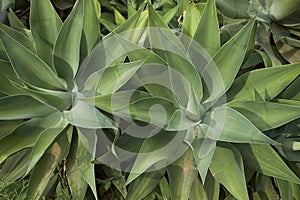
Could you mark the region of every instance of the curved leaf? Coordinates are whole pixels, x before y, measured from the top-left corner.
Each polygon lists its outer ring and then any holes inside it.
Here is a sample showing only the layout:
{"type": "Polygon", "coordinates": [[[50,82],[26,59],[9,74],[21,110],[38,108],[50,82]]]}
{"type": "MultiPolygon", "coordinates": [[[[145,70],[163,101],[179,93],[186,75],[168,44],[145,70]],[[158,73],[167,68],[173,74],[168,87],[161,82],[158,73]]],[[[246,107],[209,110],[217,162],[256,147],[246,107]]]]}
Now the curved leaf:
{"type": "Polygon", "coordinates": [[[47,64],[43,62],[40,58],[10,36],[0,30],[0,36],[6,52],[8,56],[16,74],[22,79],[27,82],[38,87],[49,89],[58,90],[65,90],[65,85],[63,81],[57,77],[57,75],[51,70],[47,64]]]}
{"type": "Polygon", "coordinates": [[[287,65],[261,69],[251,71],[242,75],[236,79],[227,94],[227,98],[230,100],[240,100],[253,101],[257,100],[257,93],[266,101],[270,101],[275,97],[297,77],[300,73],[300,63],[295,63],[297,64],[293,64],[287,65]]]}
{"type": "Polygon", "coordinates": [[[210,165],[210,170],[214,178],[224,186],[235,198],[240,199],[249,199],[246,186],[246,182],[244,172],[244,168],[242,158],[240,153],[235,147],[228,143],[219,143],[216,149],[210,165]]]}
{"type": "Polygon", "coordinates": [[[0,98],[0,119],[3,120],[26,119],[36,117],[40,117],[48,115],[55,112],[55,110],[37,101],[31,97],[23,95],[18,95],[20,96],[12,96],[4,97],[0,98]]]}
{"type": "Polygon", "coordinates": [[[203,123],[208,125],[208,128],[206,134],[209,138],[216,140],[229,142],[244,143],[260,143],[275,144],[279,144],[276,142],[269,138],[258,129],[244,116],[235,110],[231,108],[227,107],[219,107],[214,109],[213,109],[210,115],[206,115],[203,120],[203,123]]]}

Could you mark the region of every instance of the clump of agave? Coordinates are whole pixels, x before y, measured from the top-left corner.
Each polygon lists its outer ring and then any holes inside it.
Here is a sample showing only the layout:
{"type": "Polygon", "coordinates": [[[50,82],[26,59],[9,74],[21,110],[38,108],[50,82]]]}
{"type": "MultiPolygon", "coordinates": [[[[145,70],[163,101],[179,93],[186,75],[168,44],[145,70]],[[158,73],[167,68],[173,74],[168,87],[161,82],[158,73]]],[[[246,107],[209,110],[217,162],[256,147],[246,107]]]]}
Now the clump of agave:
{"type": "Polygon", "coordinates": [[[242,22],[240,30],[221,41],[217,9],[214,1],[198,4],[191,3],[186,6],[181,29],[171,29],[168,25],[182,5],[159,14],[149,2],[141,5],[139,11],[129,2],[131,16],[126,20],[119,16],[122,21],[111,33],[100,39],[99,20],[103,22],[98,1],[86,0],[77,0],[67,19],[62,23],[50,1],[31,0],[30,31],[21,26],[13,28],[0,24],[1,53],[0,88],[0,161],[3,165],[0,175],[0,189],[4,192],[18,191],[20,199],[38,199],[52,196],[77,199],[97,199],[104,195],[108,198],[123,199],[214,199],[222,198],[235,199],[261,198],[265,193],[271,199],[278,194],[272,185],[278,187],[282,198],[297,197],[300,171],[294,145],[297,140],[298,121],[300,110],[297,86],[300,69],[300,62],[266,68],[247,70],[246,63],[254,52],[258,52],[255,42],[260,14],[242,22]],[[13,183],[23,181],[24,187],[13,183]],[[286,162],[281,155],[291,162],[286,162]]]}

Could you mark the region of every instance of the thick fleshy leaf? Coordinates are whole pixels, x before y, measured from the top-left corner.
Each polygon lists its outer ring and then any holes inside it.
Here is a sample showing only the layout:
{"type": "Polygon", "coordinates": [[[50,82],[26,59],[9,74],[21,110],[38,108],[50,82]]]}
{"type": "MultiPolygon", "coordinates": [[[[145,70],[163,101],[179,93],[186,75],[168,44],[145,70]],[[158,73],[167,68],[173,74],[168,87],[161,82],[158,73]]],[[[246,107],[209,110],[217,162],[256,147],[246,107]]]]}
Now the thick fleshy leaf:
{"type": "Polygon", "coordinates": [[[8,182],[14,182],[23,176],[25,173],[29,163],[31,149],[30,148],[26,148],[9,157],[5,162],[0,173],[0,184],[1,188],[5,187],[8,182]]]}
{"type": "Polygon", "coordinates": [[[32,147],[35,143],[39,136],[45,129],[50,128],[56,124],[59,119],[58,120],[55,114],[49,116],[45,118],[40,118],[32,119],[23,123],[23,124],[16,128],[14,132],[1,139],[0,142],[1,147],[0,152],[0,163],[2,163],[7,157],[16,152],[23,149],[28,147],[32,147]],[[26,137],[24,137],[24,133],[26,133],[26,137]],[[24,138],[21,141],[20,138],[24,138]],[[10,144],[15,144],[13,145],[10,144]]]}
{"type": "Polygon", "coordinates": [[[215,0],[210,0],[212,1],[208,1],[206,6],[202,17],[201,18],[200,22],[197,27],[197,29],[194,36],[194,40],[195,40],[212,56],[216,53],[220,46],[220,35],[219,26],[216,8],[215,4],[215,0]]]}
{"type": "Polygon", "coordinates": [[[16,128],[22,124],[23,120],[6,120],[4,121],[0,121],[0,139],[1,139],[6,136],[12,133],[16,128]]]}
{"type": "Polygon", "coordinates": [[[167,170],[168,174],[171,193],[171,199],[186,200],[188,200],[192,187],[192,185],[198,174],[195,165],[195,159],[194,161],[192,150],[189,149],[176,161],[167,167],[167,170]]]}
{"type": "Polygon", "coordinates": [[[249,1],[247,0],[216,0],[216,4],[219,11],[227,17],[235,19],[249,18],[247,11],[250,5],[249,1]]]}
{"type": "Polygon", "coordinates": [[[6,52],[15,71],[18,76],[25,81],[33,85],[43,88],[57,90],[65,90],[65,85],[63,81],[57,77],[57,75],[50,69],[48,65],[41,60],[38,56],[34,54],[24,46],[2,31],[0,31],[0,36],[6,52]]]}
{"type": "Polygon", "coordinates": [[[156,170],[164,167],[168,165],[168,163],[173,162],[175,159],[180,157],[188,148],[187,143],[191,143],[193,137],[190,132],[168,132],[161,130],[153,129],[152,127],[152,131],[145,129],[150,133],[143,133],[143,137],[147,139],[142,140],[142,144],[138,150],[139,153],[132,167],[130,174],[127,179],[127,185],[134,180],[143,173],[149,170],[156,170]],[[149,134],[148,138],[145,134],[149,134]]]}
{"type": "Polygon", "coordinates": [[[224,186],[235,198],[240,199],[248,199],[248,197],[244,172],[244,168],[242,158],[239,152],[235,147],[228,143],[219,143],[216,149],[210,165],[210,170],[214,178],[224,186]]]}
{"type": "Polygon", "coordinates": [[[207,195],[201,182],[199,178],[197,177],[194,181],[192,185],[191,190],[189,197],[189,199],[195,199],[208,200],[207,195]]]}
{"type": "Polygon", "coordinates": [[[79,66],[80,56],[80,45],[83,28],[84,4],[84,0],[78,0],[75,4],[71,12],[68,17],[63,24],[61,28],[58,36],[55,43],[54,47],[53,58],[55,67],[59,77],[67,81],[69,88],[73,83],[73,78],[76,74],[79,66]]]}
{"type": "Polygon", "coordinates": [[[46,64],[51,67],[54,72],[55,70],[52,58],[50,55],[52,55],[53,48],[60,29],[62,25],[62,21],[56,12],[50,1],[46,0],[32,0],[30,6],[30,26],[33,37],[35,41],[36,50],[39,57],[43,59],[46,64]]]}
{"type": "Polygon", "coordinates": [[[250,42],[255,38],[256,22],[253,20],[246,25],[240,31],[218,50],[218,51],[214,56],[212,61],[205,67],[202,75],[209,91],[205,92],[210,94],[209,98],[204,101],[204,104],[207,104],[209,108],[209,106],[227,91],[232,84],[242,64],[245,55],[249,47],[255,45],[250,42]],[[232,55],[231,50],[235,48],[235,54],[232,55]]]}
{"type": "Polygon", "coordinates": [[[204,123],[208,125],[207,134],[206,132],[207,137],[211,138],[211,139],[229,142],[244,143],[260,143],[275,144],[279,144],[276,142],[269,138],[265,135],[258,129],[244,116],[235,110],[231,108],[227,107],[219,107],[214,109],[213,109],[210,115],[206,115],[203,120],[203,124],[204,123]]]}
{"type": "Polygon", "coordinates": [[[12,80],[18,82],[19,82],[19,79],[17,78],[15,73],[9,61],[1,60],[0,58],[0,91],[8,95],[16,95],[21,94],[23,93],[14,86],[13,85],[11,81],[12,80]]]}
{"type": "Polygon", "coordinates": [[[67,132],[67,130],[63,132],[62,132],[65,128],[67,125],[67,123],[62,118],[60,113],[57,113],[57,118],[60,119],[55,125],[46,129],[42,132],[41,133],[33,147],[29,165],[27,171],[28,174],[30,171],[43,155],[48,148],[57,137],[59,137],[59,135],[66,134],[67,132]]]}
{"type": "Polygon", "coordinates": [[[274,188],[272,179],[270,178],[272,177],[263,176],[265,175],[258,174],[255,180],[255,184],[256,186],[255,190],[260,198],[263,199],[277,199],[278,197],[278,195],[274,188]]]}
{"type": "Polygon", "coordinates": [[[71,110],[68,110],[64,111],[64,118],[72,125],[84,128],[114,128],[114,127],[109,119],[96,108],[93,106],[79,100],[73,106],[71,110]]]}
{"type": "Polygon", "coordinates": [[[219,200],[220,186],[220,184],[212,175],[210,171],[207,175],[204,186],[204,188],[206,192],[208,199],[209,200],[219,200]]]}
{"type": "Polygon", "coordinates": [[[292,184],[294,183],[287,182],[289,181],[279,179],[275,179],[275,182],[280,192],[280,195],[283,200],[293,199],[292,184]]]}
{"type": "Polygon", "coordinates": [[[67,156],[69,151],[70,143],[68,136],[65,134],[49,147],[42,157],[36,165],[32,172],[35,175],[30,177],[26,199],[39,199],[41,198],[46,187],[47,186],[50,179],[53,175],[54,170],[56,169],[58,164],[67,156]]]}
{"type": "MultiPolygon", "coordinates": [[[[208,138],[203,138],[205,139],[195,139],[192,144],[194,157],[195,159],[197,168],[201,178],[202,182],[205,183],[206,178],[211,160],[214,154],[215,148],[216,150],[216,145],[217,141],[216,140],[212,140],[208,138]]],[[[201,134],[205,135],[204,131],[208,131],[206,130],[202,130],[202,127],[199,127],[199,131],[204,132],[201,134]]]]}
{"type": "MultiPolygon", "coordinates": [[[[77,134],[73,134],[72,141],[70,149],[70,152],[67,158],[66,169],[67,178],[69,187],[70,187],[71,193],[74,199],[82,200],[85,197],[88,185],[85,180],[79,168],[79,163],[77,162],[77,158],[82,155],[81,151],[79,149],[78,139],[78,135],[77,134]]],[[[74,130],[69,130],[72,131],[74,130]]]]}
{"type": "Polygon", "coordinates": [[[160,182],[166,170],[165,171],[165,168],[159,170],[145,173],[140,176],[130,184],[126,198],[126,199],[131,200],[141,199],[145,198],[148,194],[152,192],[154,189],[160,182]]]}
{"type": "Polygon", "coordinates": [[[89,1],[85,1],[84,6],[83,32],[82,34],[80,48],[80,57],[81,63],[85,57],[89,54],[98,41],[99,40],[100,32],[100,25],[98,19],[98,13],[99,15],[98,9],[100,9],[100,4],[98,1],[92,0],[87,0],[89,1]]]}
{"type": "Polygon", "coordinates": [[[300,86],[300,78],[298,77],[280,94],[280,97],[286,99],[290,99],[300,101],[300,91],[298,89],[300,86]]]}
{"type": "Polygon", "coordinates": [[[104,68],[101,70],[92,74],[88,79],[85,84],[85,90],[93,91],[97,94],[105,95],[114,93],[128,81],[142,65],[143,65],[144,61],[134,61],[136,62],[123,63],[117,64],[119,65],[104,68]]]}
{"type": "MultiPolygon", "coordinates": [[[[8,35],[13,39],[15,40],[23,46],[25,47],[32,52],[35,53],[35,48],[34,41],[32,40],[22,33],[14,29],[3,24],[0,24],[0,30],[4,32],[8,35]]],[[[0,46],[2,46],[1,43],[0,46]]]]}
{"type": "Polygon", "coordinates": [[[201,122],[199,121],[195,121],[191,120],[188,118],[183,110],[177,109],[173,114],[168,123],[166,130],[171,131],[178,131],[187,130],[194,127],[195,126],[201,122]]]}
{"type": "Polygon", "coordinates": [[[9,96],[0,98],[0,119],[3,120],[25,119],[36,117],[40,117],[48,115],[55,112],[55,110],[39,102],[31,97],[23,95],[18,95],[20,96],[9,96]]]}
{"type": "Polygon", "coordinates": [[[246,166],[255,170],[265,175],[278,178],[292,182],[298,184],[300,183],[300,179],[294,174],[276,152],[275,152],[271,146],[264,144],[235,144],[235,145],[238,149],[242,155],[245,166],[246,166]]]}
{"type": "Polygon", "coordinates": [[[18,29],[18,28],[23,29],[27,27],[23,24],[23,23],[16,15],[10,6],[7,11],[7,15],[10,26],[10,27],[18,29]]]}
{"type": "Polygon", "coordinates": [[[25,94],[29,95],[43,104],[44,104],[54,109],[61,111],[66,110],[70,108],[72,103],[72,94],[71,94],[67,92],[58,91],[50,90],[45,89],[34,86],[28,83],[23,82],[24,86],[17,84],[14,83],[13,85],[25,94]]]}
{"type": "Polygon", "coordinates": [[[278,127],[287,123],[300,117],[300,106],[291,105],[280,103],[266,102],[244,101],[235,101],[226,105],[236,110],[241,113],[246,117],[259,129],[263,131],[278,127]]]}
{"type": "Polygon", "coordinates": [[[300,73],[300,63],[295,63],[297,64],[292,64],[288,65],[275,67],[260,69],[251,71],[242,75],[236,79],[227,94],[227,98],[230,100],[240,100],[253,101],[258,100],[257,97],[258,93],[265,101],[270,101],[289,85],[300,73]]]}
{"type": "Polygon", "coordinates": [[[76,158],[78,166],[79,169],[84,179],[90,187],[93,193],[96,200],[98,199],[97,196],[97,192],[95,179],[94,164],[91,162],[93,161],[95,156],[96,150],[97,139],[96,130],[77,128],[79,139],[78,144],[78,150],[77,148],[78,153],[76,158]]]}
{"type": "Polygon", "coordinates": [[[196,4],[192,2],[187,6],[185,14],[183,20],[182,29],[182,33],[192,38],[193,38],[200,20],[202,15],[202,14],[197,7],[197,5],[196,4]]]}

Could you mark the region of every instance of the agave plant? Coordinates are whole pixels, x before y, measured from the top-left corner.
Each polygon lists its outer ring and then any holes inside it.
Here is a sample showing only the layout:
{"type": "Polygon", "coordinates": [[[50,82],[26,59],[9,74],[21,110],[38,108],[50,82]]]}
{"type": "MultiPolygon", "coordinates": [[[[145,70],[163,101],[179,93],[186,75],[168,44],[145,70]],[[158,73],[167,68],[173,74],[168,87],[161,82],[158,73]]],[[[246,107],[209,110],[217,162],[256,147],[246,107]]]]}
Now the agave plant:
{"type": "Polygon", "coordinates": [[[77,0],[68,18],[62,23],[50,1],[31,0],[30,31],[20,27],[13,28],[0,24],[1,48],[0,97],[0,161],[3,165],[0,175],[0,189],[8,194],[12,191],[19,191],[19,199],[38,199],[52,196],[77,199],[97,199],[103,195],[112,199],[218,199],[220,194],[227,198],[248,199],[250,194],[261,198],[261,191],[266,191],[265,184],[273,185],[270,176],[275,179],[281,195],[296,195],[297,189],[299,182],[299,165],[295,162],[290,168],[280,155],[286,156],[292,161],[299,161],[287,156],[286,146],[281,146],[281,141],[288,142],[287,138],[298,136],[288,134],[293,125],[287,124],[299,117],[300,107],[293,88],[297,83],[293,82],[300,73],[299,63],[254,70],[244,73],[241,68],[246,59],[254,50],[257,23],[256,19],[249,19],[245,25],[225,43],[221,44],[219,24],[215,2],[209,0],[202,13],[194,3],[187,5],[181,31],[173,30],[167,25],[169,18],[159,14],[150,3],[143,6],[108,35],[101,40],[99,22],[101,15],[98,1],[77,0]],[[258,181],[250,186],[254,191],[247,192],[247,184],[252,180],[258,181]],[[22,180],[24,185],[12,183],[22,180]],[[286,124],[285,128],[276,129],[286,124]]]}

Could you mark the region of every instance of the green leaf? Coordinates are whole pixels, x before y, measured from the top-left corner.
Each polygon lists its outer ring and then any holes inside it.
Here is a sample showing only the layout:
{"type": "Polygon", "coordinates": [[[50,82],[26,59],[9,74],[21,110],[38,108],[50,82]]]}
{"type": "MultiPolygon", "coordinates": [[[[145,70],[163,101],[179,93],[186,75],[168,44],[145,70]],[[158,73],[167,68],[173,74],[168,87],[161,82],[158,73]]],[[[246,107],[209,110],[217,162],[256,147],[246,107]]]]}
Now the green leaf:
{"type": "Polygon", "coordinates": [[[82,37],[81,35],[80,54],[80,61],[82,62],[87,56],[91,51],[99,40],[100,32],[100,24],[98,20],[98,16],[100,12],[96,9],[100,9],[100,4],[98,1],[94,0],[90,0],[85,2],[83,6],[84,6],[83,30],[82,37]]]}
{"type": "Polygon", "coordinates": [[[206,192],[208,199],[209,200],[219,200],[220,186],[220,185],[215,179],[210,172],[207,175],[204,186],[204,188],[206,192]]]}
{"type": "Polygon", "coordinates": [[[300,179],[294,174],[280,157],[273,149],[271,146],[264,144],[235,144],[235,145],[238,149],[242,155],[245,166],[246,166],[255,170],[265,175],[289,181],[298,184],[300,183],[300,179]]]}
{"type": "Polygon", "coordinates": [[[29,165],[27,171],[28,174],[30,171],[35,165],[43,155],[47,149],[57,137],[62,134],[66,134],[67,133],[67,129],[66,131],[62,131],[66,128],[67,124],[62,118],[60,113],[57,113],[57,118],[59,119],[55,125],[44,130],[39,136],[33,147],[29,165]]]}
{"type": "Polygon", "coordinates": [[[83,0],[78,0],[75,4],[71,12],[68,17],[63,24],[61,28],[58,36],[55,43],[54,47],[53,58],[55,67],[59,77],[67,81],[69,87],[71,87],[73,83],[73,79],[77,72],[79,66],[80,56],[80,45],[83,28],[84,9],[84,5],[83,0]]]}
{"type": "Polygon", "coordinates": [[[62,25],[62,21],[56,12],[50,1],[44,0],[32,0],[30,6],[30,14],[29,18],[31,31],[34,39],[37,52],[40,58],[44,59],[44,62],[48,64],[55,73],[56,71],[54,67],[52,57],[49,55],[52,55],[54,45],[58,35],[60,29],[62,25]]]}
{"type": "Polygon", "coordinates": [[[77,128],[78,134],[79,135],[78,140],[79,138],[78,145],[78,150],[77,148],[78,154],[77,161],[78,167],[85,181],[87,182],[91,189],[93,193],[96,200],[98,199],[97,197],[97,193],[95,179],[94,164],[91,162],[93,161],[95,156],[96,150],[97,139],[96,130],[77,128]]]}
{"type": "Polygon", "coordinates": [[[19,43],[11,37],[2,31],[0,31],[0,35],[3,45],[13,67],[15,72],[20,78],[29,83],[38,87],[49,89],[58,90],[65,90],[65,85],[63,81],[57,77],[57,75],[51,70],[47,64],[43,62],[40,58],[25,47],[19,43]]]}
{"type": "Polygon", "coordinates": [[[56,114],[43,118],[40,118],[32,119],[23,123],[23,124],[17,127],[14,131],[14,132],[8,135],[0,140],[0,144],[2,148],[0,150],[0,163],[1,163],[9,156],[18,151],[28,147],[33,147],[35,143],[39,136],[45,129],[50,128],[56,124],[58,120],[56,114]],[[26,133],[26,137],[24,137],[24,133],[26,133]],[[22,138],[22,140],[19,139],[22,138]],[[10,145],[13,144],[15,145],[10,145]]]}
{"type": "Polygon", "coordinates": [[[253,20],[246,25],[233,37],[225,44],[222,46],[214,56],[212,61],[208,63],[204,70],[202,75],[208,88],[209,88],[209,92],[207,91],[205,92],[210,94],[209,98],[204,101],[204,104],[209,106],[211,104],[221,96],[229,89],[233,82],[242,64],[245,55],[249,47],[254,44],[249,44],[249,41],[252,41],[255,36],[256,22],[253,20]],[[235,53],[233,56],[230,50],[235,49],[235,53]]]}
{"type": "Polygon", "coordinates": [[[216,140],[229,142],[244,143],[261,143],[274,144],[278,144],[278,143],[269,138],[265,135],[258,129],[244,116],[235,110],[231,108],[227,107],[218,107],[213,109],[210,115],[206,115],[203,120],[203,123],[208,125],[208,129],[206,133],[207,137],[216,140]]]}
{"type": "Polygon", "coordinates": [[[216,0],[217,7],[219,11],[227,17],[235,19],[238,19],[249,18],[247,11],[250,5],[249,1],[247,0],[216,0]]]}
{"type": "Polygon", "coordinates": [[[240,100],[253,101],[257,100],[256,97],[256,92],[266,101],[270,101],[275,97],[295,79],[300,73],[300,63],[295,63],[297,64],[292,64],[288,65],[275,67],[260,69],[251,71],[242,75],[235,80],[232,86],[228,92],[227,95],[228,100],[240,100]]]}
{"type": "Polygon", "coordinates": [[[70,145],[69,140],[67,135],[63,135],[63,136],[50,146],[45,153],[38,162],[32,172],[33,175],[30,177],[27,194],[26,199],[31,200],[39,199],[41,198],[46,187],[47,186],[50,179],[53,175],[53,173],[57,166],[68,154],[70,145]]]}
{"type": "Polygon", "coordinates": [[[15,73],[11,65],[10,66],[10,62],[3,60],[0,59],[0,91],[8,95],[15,95],[24,93],[22,92],[15,87],[11,82],[11,80],[18,82],[19,82],[18,78],[17,78],[15,73]]]}
{"type": "Polygon", "coordinates": [[[162,168],[162,169],[155,171],[144,173],[132,182],[129,186],[128,193],[126,197],[126,199],[131,200],[142,199],[144,198],[153,191],[155,187],[159,184],[162,178],[165,173],[165,168],[162,168]]]}
{"type": "Polygon", "coordinates": [[[10,26],[10,27],[15,28],[26,29],[26,27],[22,22],[16,15],[12,9],[11,8],[10,6],[7,11],[7,15],[10,26]]]}
{"type": "Polygon", "coordinates": [[[207,197],[206,191],[205,193],[204,187],[201,182],[199,178],[197,177],[194,181],[192,185],[191,190],[189,197],[189,199],[198,199],[205,200],[209,199],[207,197]]]}
{"type": "Polygon", "coordinates": [[[6,120],[4,121],[0,121],[0,140],[4,137],[12,133],[17,127],[21,125],[23,121],[21,120],[6,120]]]}
{"type": "Polygon", "coordinates": [[[187,6],[183,20],[182,29],[182,33],[192,38],[194,38],[195,33],[198,25],[200,21],[202,14],[197,7],[198,6],[194,3],[191,3],[187,6]]]}
{"type": "MultiPolygon", "coordinates": [[[[0,30],[2,31],[13,39],[20,44],[29,50],[33,53],[35,53],[36,52],[34,44],[34,41],[30,38],[25,35],[19,31],[16,30],[3,24],[0,24],[0,30]]],[[[5,45],[4,43],[4,47],[5,49],[5,45]]],[[[0,46],[2,46],[1,43],[0,46]]],[[[2,39],[2,36],[1,37],[2,39]]]]}
{"type": "Polygon", "coordinates": [[[14,182],[23,176],[24,176],[29,163],[31,149],[30,148],[26,148],[10,156],[5,162],[0,173],[0,187],[3,188],[8,184],[14,182]]]}
{"type": "MultiPolygon", "coordinates": [[[[78,135],[77,134],[73,134],[72,141],[70,149],[70,152],[67,158],[66,169],[67,178],[71,193],[74,199],[83,200],[86,194],[87,188],[88,186],[79,168],[80,163],[77,162],[78,157],[83,156],[81,150],[82,149],[79,149],[78,139],[78,135]]],[[[70,130],[71,132],[74,130],[70,130]]]]}
{"type": "MultiPolygon", "coordinates": [[[[139,153],[136,158],[126,182],[128,184],[134,180],[140,175],[148,170],[154,170],[162,168],[168,165],[168,163],[178,158],[186,151],[188,147],[187,143],[191,142],[192,135],[188,132],[167,132],[163,130],[158,130],[155,128],[148,127],[147,132],[143,134],[143,139],[140,148],[138,142],[133,146],[138,147],[137,151],[139,153]]],[[[125,146],[128,146],[127,142],[125,146]]]]}
{"type": "Polygon", "coordinates": [[[246,182],[244,172],[244,168],[242,158],[239,152],[235,147],[228,143],[218,143],[218,144],[211,162],[210,166],[210,170],[214,178],[224,186],[235,198],[240,199],[248,199],[248,195],[246,186],[246,182]]]}
{"type": "Polygon", "coordinates": [[[63,112],[64,116],[65,119],[72,125],[84,128],[114,128],[114,127],[109,119],[103,114],[93,106],[79,100],[75,102],[71,110],[67,110],[63,112]]]}
{"type": "Polygon", "coordinates": [[[263,175],[258,174],[255,181],[256,184],[256,188],[255,189],[261,199],[262,200],[277,199],[278,197],[278,195],[274,188],[271,178],[263,175]]]}
{"type": "Polygon", "coordinates": [[[28,96],[23,95],[20,95],[16,96],[12,96],[4,97],[0,98],[0,119],[3,120],[26,119],[29,118],[45,116],[55,112],[53,109],[43,104],[28,96]]]}
{"type": "MultiPolygon", "coordinates": [[[[204,183],[206,179],[207,174],[211,160],[214,154],[214,152],[216,148],[216,140],[212,140],[208,138],[202,139],[197,138],[197,139],[194,140],[192,144],[193,150],[194,158],[196,162],[196,165],[202,181],[204,183]]],[[[202,129],[201,125],[199,128],[201,132],[202,131],[202,129]]],[[[204,131],[206,131],[207,130],[203,130],[204,131]]]]}
{"type": "Polygon", "coordinates": [[[189,149],[176,161],[167,167],[167,169],[169,180],[171,192],[171,199],[182,200],[187,200],[191,191],[193,182],[197,177],[197,170],[195,166],[195,162],[193,157],[192,150],[189,149]]]}
{"type": "Polygon", "coordinates": [[[177,109],[173,114],[168,123],[166,130],[171,131],[178,131],[187,130],[191,128],[192,128],[200,122],[198,121],[193,121],[188,118],[185,114],[183,110],[177,109]]]}
{"type": "Polygon", "coordinates": [[[219,26],[216,8],[215,4],[215,0],[210,0],[212,1],[208,1],[206,7],[205,7],[203,15],[197,27],[197,29],[194,36],[194,40],[195,40],[212,56],[215,54],[220,47],[220,35],[219,26]]]}
{"type": "Polygon", "coordinates": [[[36,87],[28,83],[23,82],[24,86],[14,83],[13,85],[21,91],[25,92],[23,93],[29,95],[40,102],[54,109],[61,111],[68,109],[71,107],[72,99],[72,94],[65,92],[50,90],[45,89],[36,87]]]}
{"type": "Polygon", "coordinates": [[[263,131],[278,127],[287,123],[295,119],[299,118],[300,110],[299,106],[290,105],[281,103],[266,102],[244,101],[235,101],[226,105],[236,110],[242,114],[246,117],[259,129],[263,131]]]}
{"type": "Polygon", "coordinates": [[[122,15],[117,9],[112,10],[114,11],[115,21],[117,26],[118,26],[125,22],[126,20],[122,15]]]}
{"type": "Polygon", "coordinates": [[[280,192],[280,195],[283,200],[293,199],[292,186],[293,183],[291,183],[287,181],[279,179],[275,179],[275,182],[280,192]]]}
{"type": "Polygon", "coordinates": [[[280,95],[281,98],[295,100],[300,101],[300,91],[298,89],[300,86],[300,79],[299,77],[297,78],[283,91],[280,95]]]}
{"type": "Polygon", "coordinates": [[[85,89],[92,91],[97,91],[96,95],[97,94],[105,95],[112,94],[115,92],[125,84],[136,72],[139,68],[143,65],[144,61],[134,61],[136,62],[122,63],[121,63],[115,66],[106,67],[92,74],[86,81],[85,85],[85,89]],[[93,87],[98,86],[97,89],[93,87]]]}

